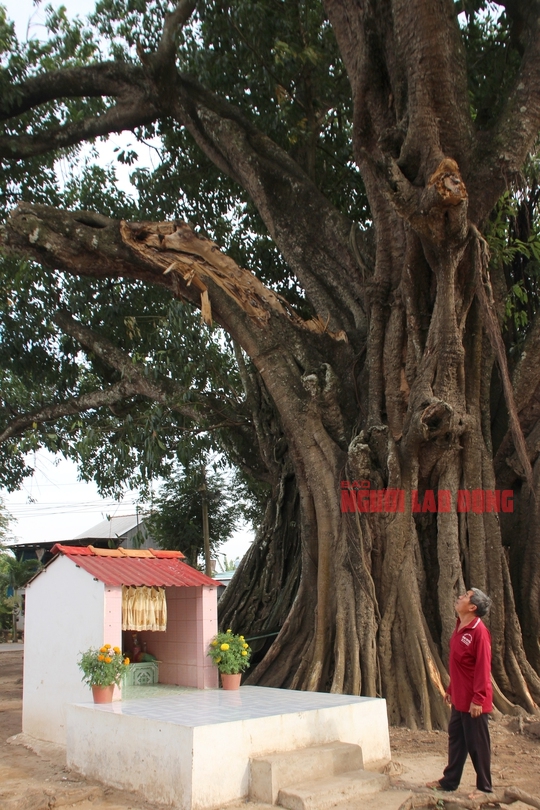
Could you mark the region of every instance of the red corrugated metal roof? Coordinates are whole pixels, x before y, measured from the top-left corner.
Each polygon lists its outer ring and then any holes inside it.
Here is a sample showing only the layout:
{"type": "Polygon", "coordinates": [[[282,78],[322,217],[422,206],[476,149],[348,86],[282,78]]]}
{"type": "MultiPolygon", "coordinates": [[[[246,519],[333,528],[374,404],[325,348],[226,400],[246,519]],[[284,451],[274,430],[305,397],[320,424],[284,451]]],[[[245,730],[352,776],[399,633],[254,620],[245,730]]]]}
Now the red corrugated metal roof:
{"type": "Polygon", "coordinates": [[[107,585],[114,586],[126,585],[137,586],[143,585],[161,587],[170,586],[185,587],[205,585],[217,586],[213,580],[180,560],[181,552],[161,552],[157,550],[151,550],[151,557],[147,553],[138,555],[131,553],[127,555],[121,553],[121,549],[106,551],[115,551],[120,553],[103,555],[103,550],[90,547],[76,547],[57,544],[53,547],[52,552],[62,554],[70,559],[77,565],[107,585]]]}

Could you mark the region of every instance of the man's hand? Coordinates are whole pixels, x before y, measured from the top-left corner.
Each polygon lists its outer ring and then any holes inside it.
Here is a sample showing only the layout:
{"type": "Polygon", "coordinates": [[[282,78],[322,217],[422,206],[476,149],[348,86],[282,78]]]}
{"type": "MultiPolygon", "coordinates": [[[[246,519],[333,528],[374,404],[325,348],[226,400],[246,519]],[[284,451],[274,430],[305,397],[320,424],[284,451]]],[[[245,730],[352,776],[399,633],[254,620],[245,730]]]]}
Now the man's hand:
{"type": "Polygon", "coordinates": [[[446,704],[450,706],[452,705],[452,700],[450,695],[446,693],[444,699],[446,704]]]}
{"type": "Polygon", "coordinates": [[[476,718],[480,716],[482,713],[482,706],[475,704],[471,702],[469,712],[472,718],[476,718]]]}

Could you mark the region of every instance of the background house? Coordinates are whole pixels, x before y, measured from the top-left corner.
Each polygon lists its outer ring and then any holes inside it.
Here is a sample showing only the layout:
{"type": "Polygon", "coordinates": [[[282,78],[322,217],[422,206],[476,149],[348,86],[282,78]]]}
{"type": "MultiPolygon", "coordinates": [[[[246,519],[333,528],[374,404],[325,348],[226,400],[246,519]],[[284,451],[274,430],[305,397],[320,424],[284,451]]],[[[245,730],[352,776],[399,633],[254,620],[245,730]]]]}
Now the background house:
{"type": "Polygon", "coordinates": [[[59,541],[62,545],[81,546],[86,546],[91,544],[96,547],[109,548],[121,547],[131,549],[147,549],[157,545],[147,530],[145,515],[138,514],[108,518],[91,527],[75,537],[65,540],[58,538],[52,541],[42,541],[38,536],[33,542],[13,543],[7,546],[20,560],[36,558],[45,565],[53,558],[52,549],[59,541]]]}
{"type": "Polygon", "coordinates": [[[149,549],[157,544],[149,533],[147,529],[145,516],[138,514],[125,516],[112,517],[101,522],[74,538],[73,543],[80,546],[92,544],[102,546],[105,542],[108,547],[122,547],[128,549],[149,549]]]}

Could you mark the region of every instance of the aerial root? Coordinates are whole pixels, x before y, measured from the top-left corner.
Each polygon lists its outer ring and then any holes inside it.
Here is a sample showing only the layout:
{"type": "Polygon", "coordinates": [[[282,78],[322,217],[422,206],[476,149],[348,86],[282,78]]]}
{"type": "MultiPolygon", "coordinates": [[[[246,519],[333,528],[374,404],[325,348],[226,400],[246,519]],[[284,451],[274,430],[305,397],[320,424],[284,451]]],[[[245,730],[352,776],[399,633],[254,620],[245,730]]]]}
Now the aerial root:
{"type": "Polygon", "coordinates": [[[540,810],[540,798],[530,795],[515,787],[507,787],[503,791],[483,795],[473,799],[458,796],[454,793],[441,793],[440,791],[427,793],[423,791],[415,792],[400,805],[399,810],[416,810],[416,808],[424,808],[435,807],[447,810],[477,810],[483,807],[497,807],[501,805],[509,805],[519,801],[528,806],[540,810]]]}

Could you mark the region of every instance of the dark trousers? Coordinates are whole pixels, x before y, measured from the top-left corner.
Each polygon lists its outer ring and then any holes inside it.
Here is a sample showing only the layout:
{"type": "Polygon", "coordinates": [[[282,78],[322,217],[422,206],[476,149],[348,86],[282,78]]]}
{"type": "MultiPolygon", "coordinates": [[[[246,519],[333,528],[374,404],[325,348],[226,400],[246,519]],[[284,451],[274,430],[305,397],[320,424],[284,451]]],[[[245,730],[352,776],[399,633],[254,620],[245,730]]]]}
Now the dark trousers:
{"type": "Polygon", "coordinates": [[[458,788],[467,756],[469,753],[477,775],[477,789],[486,792],[492,792],[490,764],[491,753],[490,748],[490,740],[487,714],[482,714],[476,718],[472,718],[468,712],[459,712],[453,706],[448,731],[449,738],[448,755],[448,764],[440,781],[441,789],[452,791],[458,788]]]}

